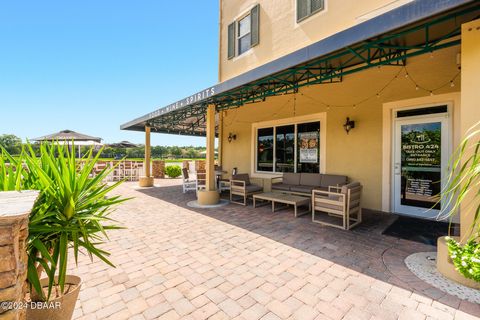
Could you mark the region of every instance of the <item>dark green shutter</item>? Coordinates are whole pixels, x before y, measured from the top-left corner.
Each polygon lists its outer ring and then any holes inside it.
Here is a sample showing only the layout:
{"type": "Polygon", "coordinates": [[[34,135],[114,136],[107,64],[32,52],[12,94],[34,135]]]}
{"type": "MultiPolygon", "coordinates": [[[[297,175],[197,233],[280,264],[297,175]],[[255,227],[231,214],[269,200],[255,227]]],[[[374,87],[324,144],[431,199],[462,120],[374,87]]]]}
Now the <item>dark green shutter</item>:
{"type": "Polygon", "coordinates": [[[310,0],[297,0],[297,21],[299,21],[303,19],[308,16],[309,12],[309,7],[308,9],[309,1],[310,0]]]}
{"type": "Polygon", "coordinates": [[[227,59],[232,59],[235,55],[235,22],[234,22],[229,25],[228,26],[228,45],[227,43],[228,49],[227,59]]]}
{"type": "Polygon", "coordinates": [[[252,8],[250,13],[251,17],[251,47],[258,45],[259,41],[259,22],[260,10],[260,6],[257,4],[256,6],[252,8]]]}
{"type": "Polygon", "coordinates": [[[323,9],[324,0],[311,0],[311,13],[313,13],[319,11],[323,9]]]}

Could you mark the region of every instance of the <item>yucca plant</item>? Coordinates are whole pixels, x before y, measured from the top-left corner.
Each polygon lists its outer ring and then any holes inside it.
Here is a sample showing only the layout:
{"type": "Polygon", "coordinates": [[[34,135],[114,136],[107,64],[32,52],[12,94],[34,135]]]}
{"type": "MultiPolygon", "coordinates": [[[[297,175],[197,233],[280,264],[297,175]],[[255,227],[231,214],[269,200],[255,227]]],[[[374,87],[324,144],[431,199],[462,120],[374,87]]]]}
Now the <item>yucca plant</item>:
{"type": "Polygon", "coordinates": [[[17,158],[12,157],[2,146],[0,152],[0,191],[7,191],[20,190],[22,186],[23,182],[24,174],[23,157],[21,156],[17,158]]]}
{"type": "Polygon", "coordinates": [[[450,219],[459,213],[460,207],[467,200],[467,196],[472,195],[467,204],[466,208],[474,213],[472,223],[469,227],[469,231],[461,243],[450,237],[446,237],[450,256],[455,266],[457,271],[467,278],[480,281],[480,236],[479,232],[480,210],[480,121],[468,131],[466,136],[452,156],[449,165],[449,171],[446,181],[446,185],[441,194],[441,198],[444,203],[443,207],[446,209],[440,213],[442,219],[450,219]]]}
{"type": "Polygon", "coordinates": [[[91,174],[101,154],[101,150],[95,157],[91,148],[79,163],[69,148],[59,144],[41,144],[40,149],[40,156],[37,156],[29,143],[18,159],[13,158],[3,149],[2,158],[8,159],[11,165],[7,166],[4,160],[0,160],[0,185],[9,190],[22,190],[31,189],[40,191],[39,197],[35,203],[30,215],[28,243],[28,270],[27,279],[35,299],[48,301],[51,297],[53,287],[58,290],[56,296],[64,294],[69,250],[73,251],[74,259],[77,264],[79,252],[84,251],[92,260],[95,255],[109,265],[114,266],[108,259],[109,253],[98,247],[108,238],[106,230],[119,229],[109,217],[114,206],[127,200],[118,196],[108,196],[122,181],[110,184],[103,182],[114,168],[105,169],[92,178],[91,174]],[[39,280],[44,270],[49,281],[47,293],[43,290],[39,280]]]}

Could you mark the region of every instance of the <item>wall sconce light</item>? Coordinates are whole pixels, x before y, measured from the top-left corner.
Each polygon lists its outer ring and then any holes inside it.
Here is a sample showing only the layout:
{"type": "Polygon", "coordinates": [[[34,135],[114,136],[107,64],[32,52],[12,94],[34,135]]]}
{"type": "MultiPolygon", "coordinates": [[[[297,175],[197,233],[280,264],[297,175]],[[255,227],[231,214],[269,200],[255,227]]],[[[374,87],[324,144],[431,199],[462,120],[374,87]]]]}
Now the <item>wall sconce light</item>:
{"type": "Polygon", "coordinates": [[[236,140],[237,136],[236,134],[230,132],[227,139],[229,143],[230,143],[235,140],[236,140]]]}
{"type": "Polygon", "coordinates": [[[347,116],[345,124],[343,126],[347,134],[349,134],[349,131],[354,128],[355,128],[355,122],[348,117],[347,116]]]}

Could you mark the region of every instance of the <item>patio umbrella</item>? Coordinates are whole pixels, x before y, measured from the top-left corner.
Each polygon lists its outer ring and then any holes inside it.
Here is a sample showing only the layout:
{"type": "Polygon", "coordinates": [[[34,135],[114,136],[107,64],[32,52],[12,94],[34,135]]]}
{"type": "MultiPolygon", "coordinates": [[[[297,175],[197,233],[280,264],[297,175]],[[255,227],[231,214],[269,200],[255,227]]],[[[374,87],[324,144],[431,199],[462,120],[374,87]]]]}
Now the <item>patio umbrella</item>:
{"type": "Polygon", "coordinates": [[[59,141],[59,142],[63,141],[65,144],[70,145],[73,140],[73,144],[78,146],[78,154],[79,158],[81,157],[80,148],[82,145],[97,146],[103,145],[101,142],[102,139],[98,137],[95,137],[80,133],[70,130],[62,130],[62,131],[48,135],[47,135],[32,139],[33,141],[40,142],[54,142],[59,141]]]}

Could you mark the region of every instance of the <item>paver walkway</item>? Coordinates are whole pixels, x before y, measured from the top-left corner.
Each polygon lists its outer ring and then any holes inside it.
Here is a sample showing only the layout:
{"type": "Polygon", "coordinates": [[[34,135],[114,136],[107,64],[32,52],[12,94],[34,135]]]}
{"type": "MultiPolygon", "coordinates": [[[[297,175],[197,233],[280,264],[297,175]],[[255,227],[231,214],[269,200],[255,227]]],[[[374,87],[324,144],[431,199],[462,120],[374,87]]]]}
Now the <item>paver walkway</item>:
{"type": "Polygon", "coordinates": [[[120,206],[112,217],[129,229],[110,232],[110,241],[103,247],[112,253],[111,259],[118,267],[114,269],[97,260],[91,263],[87,257],[81,257],[78,268],[70,265],[71,272],[81,276],[84,282],[74,315],[74,319],[266,319],[476,319],[480,314],[479,306],[445,294],[418,279],[407,270],[402,260],[411,252],[435,250],[429,246],[381,235],[381,231],[392,217],[378,213],[368,213],[364,224],[350,232],[313,224],[307,216],[295,219],[289,209],[272,213],[269,207],[254,208],[234,205],[208,210],[187,208],[186,203],[194,198],[194,194],[182,194],[179,180],[157,180],[155,188],[138,190],[135,183],[124,183],[117,192],[136,198],[120,206]]]}

